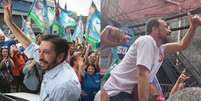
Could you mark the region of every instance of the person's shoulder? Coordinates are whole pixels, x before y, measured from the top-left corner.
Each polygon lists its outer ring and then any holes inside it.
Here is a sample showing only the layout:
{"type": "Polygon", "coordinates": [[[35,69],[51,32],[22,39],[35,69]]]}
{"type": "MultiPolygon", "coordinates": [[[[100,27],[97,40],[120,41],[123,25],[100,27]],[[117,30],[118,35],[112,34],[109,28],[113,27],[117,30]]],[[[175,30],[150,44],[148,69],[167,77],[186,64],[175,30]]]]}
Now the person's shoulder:
{"type": "Polygon", "coordinates": [[[144,36],[140,36],[135,40],[137,41],[138,40],[142,41],[143,40],[147,40],[152,41],[154,39],[149,35],[142,35],[144,36]]]}
{"type": "Polygon", "coordinates": [[[70,64],[66,62],[61,63],[63,64],[63,74],[61,75],[66,75],[64,76],[68,78],[67,81],[70,80],[76,80],[77,81],[78,80],[79,81],[75,72],[73,68],[72,69],[72,65],[71,67],[70,64]]]}
{"type": "Polygon", "coordinates": [[[68,72],[72,74],[73,72],[74,74],[73,70],[74,71],[73,67],[68,63],[67,62],[63,62],[62,65],[65,72],[68,72]]]}
{"type": "Polygon", "coordinates": [[[96,76],[101,76],[100,72],[96,72],[95,75],[96,76]]]}
{"type": "Polygon", "coordinates": [[[63,63],[62,61],[62,65],[65,67],[67,67],[67,69],[72,68],[72,67],[68,62],[64,61],[63,63]]]}
{"type": "Polygon", "coordinates": [[[145,43],[148,44],[154,44],[154,39],[149,35],[143,35],[145,36],[140,36],[140,37],[136,39],[135,43],[138,44],[138,43],[145,44],[145,43]]]}
{"type": "Polygon", "coordinates": [[[72,79],[70,80],[65,80],[62,82],[58,83],[56,88],[54,89],[61,90],[68,89],[76,87],[76,88],[79,87],[80,84],[79,81],[76,81],[72,79]]]}

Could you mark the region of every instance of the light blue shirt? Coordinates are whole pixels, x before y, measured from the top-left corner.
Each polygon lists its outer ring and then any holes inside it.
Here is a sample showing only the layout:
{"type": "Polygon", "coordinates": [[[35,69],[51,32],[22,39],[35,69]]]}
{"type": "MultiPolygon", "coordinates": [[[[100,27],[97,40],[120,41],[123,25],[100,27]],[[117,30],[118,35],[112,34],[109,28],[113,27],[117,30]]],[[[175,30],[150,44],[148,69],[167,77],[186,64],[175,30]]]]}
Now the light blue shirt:
{"type": "MultiPolygon", "coordinates": [[[[40,101],[78,101],[78,100],[80,97],[81,89],[80,84],[75,72],[71,66],[68,63],[64,62],[47,71],[46,72],[43,77],[40,94],[40,101]]],[[[37,61],[39,61],[39,57],[38,46],[33,44],[30,45],[30,46],[26,48],[25,53],[27,56],[32,57],[37,61]]]]}

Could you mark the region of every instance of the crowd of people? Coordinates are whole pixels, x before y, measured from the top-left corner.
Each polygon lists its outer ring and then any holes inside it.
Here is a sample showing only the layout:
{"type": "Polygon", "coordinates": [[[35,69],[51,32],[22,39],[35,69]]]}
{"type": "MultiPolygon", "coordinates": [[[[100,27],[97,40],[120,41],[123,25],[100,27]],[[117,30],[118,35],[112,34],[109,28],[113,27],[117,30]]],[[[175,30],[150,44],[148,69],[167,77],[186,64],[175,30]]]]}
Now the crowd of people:
{"type": "MultiPolygon", "coordinates": [[[[101,89],[101,80],[102,76],[100,73],[100,55],[101,55],[100,51],[92,51],[90,43],[88,45],[85,39],[82,43],[76,42],[68,42],[64,39],[59,37],[60,36],[50,34],[44,35],[39,34],[37,37],[37,43],[34,43],[29,39],[25,35],[15,23],[12,18],[12,11],[10,2],[7,2],[4,7],[4,21],[15,37],[15,41],[14,39],[5,42],[5,35],[0,34],[0,43],[1,47],[0,60],[0,92],[11,92],[13,86],[16,92],[21,91],[25,91],[33,93],[40,93],[40,101],[94,101],[95,96],[99,90],[101,91],[99,96],[101,101],[165,101],[164,97],[157,79],[156,75],[165,57],[169,55],[185,49],[190,45],[196,30],[201,24],[201,17],[196,15],[194,16],[189,15],[190,27],[181,41],[172,43],[167,43],[167,36],[169,36],[171,32],[170,28],[166,21],[159,19],[152,19],[147,22],[146,27],[146,33],[149,35],[140,36],[131,46],[122,60],[110,70],[109,74],[101,89]],[[17,47],[16,43],[21,43],[23,47],[17,47]]],[[[108,26],[103,29],[101,36],[101,49],[113,47],[126,43],[129,38],[126,33],[115,27],[108,26]],[[113,40],[109,40],[112,36],[113,40]]],[[[184,87],[184,81],[190,78],[183,71],[178,79],[170,94],[170,97],[180,90],[184,87]]]]}
{"type": "Polygon", "coordinates": [[[20,90],[22,87],[23,73],[22,73],[24,65],[27,60],[27,58],[24,53],[23,53],[21,48],[17,46],[17,42],[16,40],[11,38],[7,40],[5,40],[5,36],[2,32],[0,36],[1,38],[1,49],[0,47],[1,53],[0,52],[1,60],[0,64],[1,76],[1,84],[0,82],[1,87],[2,88],[0,88],[2,92],[10,92],[11,88],[11,84],[14,88],[15,87],[16,92],[17,91],[21,91],[20,90]]]}
{"type": "MultiPolygon", "coordinates": [[[[99,65],[99,51],[93,51],[91,45],[84,40],[81,44],[77,41],[73,42],[68,42],[64,39],[59,37],[58,35],[54,35],[50,34],[46,35],[38,34],[36,43],[31,42],[13,21],[12,16],[11,9],[11,5],[9,1],[4,5],[4,20],[7,25],[10,29],[14,36],[17,41],[9,46],[4,44],[8,44],[8,42],[4,42],[1,47],[1,67],[0,72],[3,73],[0,77],[1,78],[0,87],[2,93],[9,92],[16,92],[23,91],[27,92],[40,94],[40,101],[77,101],[79,100],[84,101],[93,101],[95,95],[100,89],[101,81],[101,77],[99,65]],[[16,45],[18,43],[22,44],[23,49],[19,49],[16,45]],[[7,73],[5,75],[4,71],[7,73]],[[6,76],[6,78],[3,77],[6,76]]],[[[2,37],[5,38],[2,32],[2,37]]]]}

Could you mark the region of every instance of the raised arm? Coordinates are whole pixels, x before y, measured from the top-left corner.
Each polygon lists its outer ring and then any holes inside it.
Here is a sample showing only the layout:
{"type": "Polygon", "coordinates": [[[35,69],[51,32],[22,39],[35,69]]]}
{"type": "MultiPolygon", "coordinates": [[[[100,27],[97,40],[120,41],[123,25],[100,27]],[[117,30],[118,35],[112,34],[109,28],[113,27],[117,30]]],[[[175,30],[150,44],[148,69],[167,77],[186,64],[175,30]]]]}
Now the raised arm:
{"type": "Polygon", "coordinates": [[[171,90],[170,94],[168,95],[171,96],[177,92],[178,91],[183,89],[185,85],[185,81],[190,78],[187,74],[186,76],[186,70],[183,70],[176,82],[175,84],[171,90]]]}
{"type": "Polygon", "coordinates": [[[12,17],[12,13],[11,2],[10,0],[5,0],[4,11],[4,21],[10,29],[20,43],[22,43],[23,47],[25,47],[25,48],[29,46],[31,44],[31,40],[28,39],[25,35],[20,29],[14,22],[12,17]]]}
{"type": "Polygon", "coordinates": [[[118,28],[111,26],[109,26],[109,25],[105,27],[101,33],[101,47],[105,48],[108,47],[114,47],[124,44],[128,41],[128,36],[118,28]]]}
{"type": "Polygon", "coordinates": [[[201,17],[197,16],[198,15],[192,16],[189,14],[190,26],[190,27],[187,32],[186,32],[184,37],[178,42],[170,43],[165,44],[164,46],[166,47],[165,52],[166,55],[175,53],[175,52],[184,50],[185,49],[188,47],[192,40],[194,35],[197,28],[197,27],[201,25],[201,17]]]}

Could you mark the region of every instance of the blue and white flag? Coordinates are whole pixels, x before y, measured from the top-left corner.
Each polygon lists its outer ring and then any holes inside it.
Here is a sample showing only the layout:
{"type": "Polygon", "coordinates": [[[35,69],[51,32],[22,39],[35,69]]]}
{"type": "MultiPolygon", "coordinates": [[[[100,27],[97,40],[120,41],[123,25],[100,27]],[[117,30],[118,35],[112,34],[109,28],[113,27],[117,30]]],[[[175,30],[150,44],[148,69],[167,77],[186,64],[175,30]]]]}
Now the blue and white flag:
{"type": "Polygon", "coordinates": [[[96,49],[100,47],[100,40],[101,42],[100,38],[101,24],[101,15],[100,11],[98,11],[95,4],[93,3],[95,2],[92,2],[89,13],[86,25],[85,36],[87,39],[88,43],[92,45],[93,50],[96,51],[96,49]]]}
{"type": "Polygon", "coordinates": [[[78,22],[77,26],[74,32],[71,40],[74,41],[79,40],[77,41],[81,43],[83,40],[83,33],[84,35],[83,31],[84,33],[84,28],[82,18],[82,16],[80,16],[78,22]]]}
{"type": "Polygon", "coordinates": [[[22,22],[22,28],[21,29],[25,34],[32,42],[36,42],[36,38],[34,33],[31,27],[31,22],[30,21],[26,21],[23,16],[21,16],[22,22]]]}

